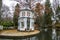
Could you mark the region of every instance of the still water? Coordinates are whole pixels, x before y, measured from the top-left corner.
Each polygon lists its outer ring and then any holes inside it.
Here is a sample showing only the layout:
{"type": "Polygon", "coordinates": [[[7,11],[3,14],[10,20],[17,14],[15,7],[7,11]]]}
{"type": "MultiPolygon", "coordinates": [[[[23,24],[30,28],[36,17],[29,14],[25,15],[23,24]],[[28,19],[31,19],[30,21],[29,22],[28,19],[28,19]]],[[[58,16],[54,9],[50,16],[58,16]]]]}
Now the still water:
{"type": "Polygon", "coordinates": [[[38,40],[37,37],[29,37],[31,38],[19,39],[0,39],[1,40],[38,40]]]}

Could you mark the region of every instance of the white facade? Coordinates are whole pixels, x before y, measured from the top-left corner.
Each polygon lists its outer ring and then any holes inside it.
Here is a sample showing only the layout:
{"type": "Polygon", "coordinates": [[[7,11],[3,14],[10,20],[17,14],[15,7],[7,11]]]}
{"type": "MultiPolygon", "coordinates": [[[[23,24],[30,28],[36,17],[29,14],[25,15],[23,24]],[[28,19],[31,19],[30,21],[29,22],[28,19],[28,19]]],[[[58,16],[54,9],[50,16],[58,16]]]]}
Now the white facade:
{"type": "Polygon", "coordinates": [[[23,31],[27,31],[34,30],[34,13],[30,10],[22,10],[19,15],[18,22],[18,30],[23,31]]]}

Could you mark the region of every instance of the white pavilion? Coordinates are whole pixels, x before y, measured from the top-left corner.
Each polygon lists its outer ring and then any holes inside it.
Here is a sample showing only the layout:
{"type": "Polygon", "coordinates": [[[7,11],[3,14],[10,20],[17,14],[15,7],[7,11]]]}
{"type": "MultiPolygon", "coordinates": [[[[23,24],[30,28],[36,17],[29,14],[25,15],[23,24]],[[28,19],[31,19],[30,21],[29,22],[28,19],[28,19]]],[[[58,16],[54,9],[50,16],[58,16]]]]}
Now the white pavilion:
{"type": "Polygon", "coordinates": [[[34,14],[35,16],[34,11],[32,11],[29,7],[29,2],[27,0],[25,4],[24,3],[24,8],[20,10],[18,21],[18,30],[21,31],[33,31],[34,29],[34,16],[35,18],[34,14]]]}

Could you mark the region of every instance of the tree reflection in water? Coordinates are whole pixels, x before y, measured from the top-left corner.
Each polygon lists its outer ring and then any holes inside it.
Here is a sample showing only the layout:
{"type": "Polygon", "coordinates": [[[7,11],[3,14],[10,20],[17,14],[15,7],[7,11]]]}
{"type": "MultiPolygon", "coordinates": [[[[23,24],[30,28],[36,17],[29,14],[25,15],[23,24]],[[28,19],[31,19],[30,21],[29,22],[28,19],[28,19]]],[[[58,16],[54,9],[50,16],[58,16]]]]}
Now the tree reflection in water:
{"type": "Polygon", "coordinates": [[[50,29],[43,29],[38,36],[38,40],[52,40],[52,30],[50,29]]]}

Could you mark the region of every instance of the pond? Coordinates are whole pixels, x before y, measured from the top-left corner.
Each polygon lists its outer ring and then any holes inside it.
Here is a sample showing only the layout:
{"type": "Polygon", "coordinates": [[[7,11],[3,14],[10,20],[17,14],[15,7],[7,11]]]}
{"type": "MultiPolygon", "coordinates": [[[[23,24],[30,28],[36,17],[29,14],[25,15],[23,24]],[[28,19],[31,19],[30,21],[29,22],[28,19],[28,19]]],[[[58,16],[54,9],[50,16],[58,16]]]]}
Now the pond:
{"type": "Polygon", "coordinates": [[[31,37],[19,39],[18,38],[16,39],[0,39],[1,40],[37,40],[39,39],[35,36],[33,37],[31,37]]]}

